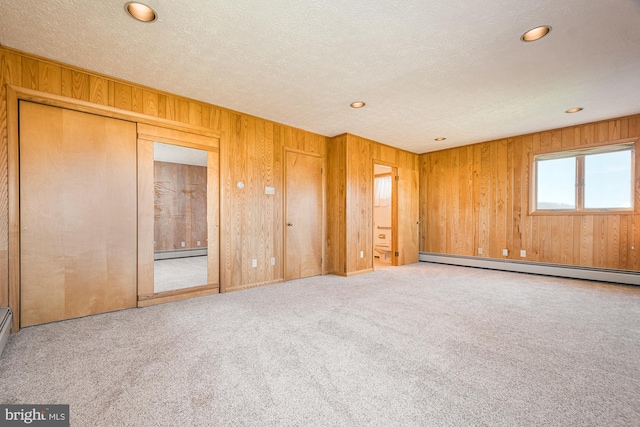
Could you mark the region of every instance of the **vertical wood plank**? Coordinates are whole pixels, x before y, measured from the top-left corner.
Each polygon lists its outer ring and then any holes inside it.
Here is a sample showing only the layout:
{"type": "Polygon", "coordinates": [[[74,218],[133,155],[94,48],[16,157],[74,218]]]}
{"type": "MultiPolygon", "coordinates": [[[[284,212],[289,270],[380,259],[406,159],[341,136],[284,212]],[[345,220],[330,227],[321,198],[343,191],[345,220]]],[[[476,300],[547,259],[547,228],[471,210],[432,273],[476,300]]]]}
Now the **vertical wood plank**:
{"type": "Polygon", "coordinates": [[[156,117],[158,116],[158,94],[155,92],[151,92],[143,89],[143,114],[156,117]]]}
{"type": "Polygon", "coordinates": [[[38,86],[40,91],[60,95],[62,87],[62,82],[61,67],[53,64],[40,62],[38,69],[39,77],[39,82],[38,86]]]}
{"type": "Polygon", "coordinates": [[[103,105],[108,105],[109,98],[108,89],[108,80],[94,76],[90,76],[90,102],[103,105]]]}
{"type": "Polygon", "coordinates": [[[39,90],[39,61],[26,57],[22,57],[22,74],[21,85],[26,88],[31,89],[39,90]]]}

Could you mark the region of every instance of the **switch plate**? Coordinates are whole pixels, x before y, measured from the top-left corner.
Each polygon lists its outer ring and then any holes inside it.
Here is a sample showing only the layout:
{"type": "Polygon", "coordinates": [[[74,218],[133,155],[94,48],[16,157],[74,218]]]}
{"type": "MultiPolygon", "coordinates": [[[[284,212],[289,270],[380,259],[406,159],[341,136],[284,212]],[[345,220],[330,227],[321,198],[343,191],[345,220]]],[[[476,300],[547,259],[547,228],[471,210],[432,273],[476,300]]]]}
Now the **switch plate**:
{"type": "Polygon", "coordinates": [[[360,258],[364,258],[364,251],[360,251],[360,258]]]}
{"type": "Polygon", "coordinates": [[[502,255],[504,256],[508,256],[508,249],[503,249],[502,251],[502,255]]]}
{"type": "Polygon", "coordinates": [[[276,259],[275,257],[271,257],[270,261],[270,265],[274,266],[276,263],[276,259]]]}
{"type": "Polygon", "coordinates": [[[275,193],[275,187],[273,186],[265,186],[265,194],[270,195],[274,195],[275,193]]]}
{"type": "Polygon", "coordinates": [[[252,267],[255,268],[257,267],[257,259],[253,259],[252,262],[252,267]]]}
{"type": "Polygon", "coordinates": [[[181,247],[185,247],[186,245],[186,243],[185,242],[181,242],[181,247]]]}
{"type": "Polygon", "coordinates": [[[477,252],[479,255],[483,254],[483,248],[478,248],[477,252]]]}
{"type": "Polygon", "coordinates": [[[526,256],[526,250],[520,250],[520,257],[525,258],[526,256]]]}
{"type": "Polygon", "coordinates": [[[197,245],[198,247],[201,246],[201,241],[197,241],[197,245]]]}

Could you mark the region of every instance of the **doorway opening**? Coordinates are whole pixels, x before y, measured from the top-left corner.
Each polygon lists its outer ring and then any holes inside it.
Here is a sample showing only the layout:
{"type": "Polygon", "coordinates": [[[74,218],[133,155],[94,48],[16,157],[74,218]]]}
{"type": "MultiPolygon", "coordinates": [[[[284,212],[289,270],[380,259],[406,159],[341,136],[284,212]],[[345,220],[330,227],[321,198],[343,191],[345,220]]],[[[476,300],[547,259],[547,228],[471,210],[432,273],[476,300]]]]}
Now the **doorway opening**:
{"type": "Polygon", "coordinates": [[[373,265],[375,270],[392,266],[394,250],[393,221],[393,167],[380,164],[374,164],[374,186],[373,209],[373,265]]]}

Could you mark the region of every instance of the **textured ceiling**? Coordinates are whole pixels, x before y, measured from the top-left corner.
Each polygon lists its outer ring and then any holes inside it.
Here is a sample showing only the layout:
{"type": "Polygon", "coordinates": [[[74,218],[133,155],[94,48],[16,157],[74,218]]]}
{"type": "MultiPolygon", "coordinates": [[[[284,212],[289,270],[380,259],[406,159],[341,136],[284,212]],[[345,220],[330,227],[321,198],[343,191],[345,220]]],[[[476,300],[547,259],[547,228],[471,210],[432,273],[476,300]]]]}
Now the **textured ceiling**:
{"type": "Polygon", "coordinates": [[[154,160],[156,161],[207,167],[208,162],[208,155],[207,151],[179,146],[177,145],[154,142],[154,160]]]}
{"type": "Polygon", "coordinates": [[[158,13],[159,19],[150,25],[136,22],[124,12],[124,0],[0,0],[0,44],[188,97],[197,99],[329,136],[348,132],[418,153],[631,114],[640,113],[640,0],[497,0],[482,2],[475,0],[418,0],[284,1],[146,0],[158,13]],[[522,43],[519,38],[524,31],[539,25],[552,25],[551,34],[535,43],[522,43]],[[368,104],[360,110],[350,109],[349,103],[360,99],[368,104]],[[572,116],[563,111],[578,106],[585,110],[572,116]],[[440,136],[448,137],[444,142],[433,141],[440,136]]]}

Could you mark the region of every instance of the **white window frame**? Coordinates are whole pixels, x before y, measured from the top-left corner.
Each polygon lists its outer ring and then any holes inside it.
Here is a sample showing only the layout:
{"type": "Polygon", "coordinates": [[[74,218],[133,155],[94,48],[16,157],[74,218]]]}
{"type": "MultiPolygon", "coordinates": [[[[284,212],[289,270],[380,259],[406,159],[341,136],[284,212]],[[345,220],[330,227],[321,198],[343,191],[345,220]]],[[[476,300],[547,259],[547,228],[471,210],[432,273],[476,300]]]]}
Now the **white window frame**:
{"type": "Polygon", "coordinates": [[[555,214],[573,215],[578,214],[604,214],[608,213],[615,214],[627,213],[631,214],[635,212],[635,195],[636,179],[635,170],[636,146],[637,138],[594,145],[590,145],[563,151],[551,151],[534,154],[530,163],[531,171],[531,183],[530,214],[546,215],[555,214]],[[584,208],[584,202],[585,187],[584,178],[585,174],[584,159],[586,155],[611,153],[621,151],[631,151],[631,179],[630,192],[631,208],[584,208]],[[557,159],[574,157],[576,161],[576,173],[575,208],[559,209],[538,209],[537,204],[538,197],[537,188],[537,171],[538,161],[557,159]]]}

